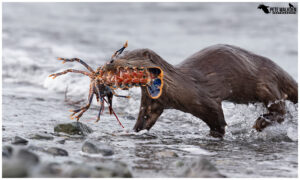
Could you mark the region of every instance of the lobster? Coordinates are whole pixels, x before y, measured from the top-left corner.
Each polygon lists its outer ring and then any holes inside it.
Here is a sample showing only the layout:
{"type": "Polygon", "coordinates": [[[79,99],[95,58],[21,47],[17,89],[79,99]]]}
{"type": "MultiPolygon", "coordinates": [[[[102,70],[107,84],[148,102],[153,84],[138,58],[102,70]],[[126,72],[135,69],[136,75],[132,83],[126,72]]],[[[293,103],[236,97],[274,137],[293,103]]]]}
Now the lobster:
{"type": "Polygon", "coordinates": [[[66,62],[77,62],[83,65],[89,72],[73,69],[68,69],[62,72],[55,73],[48,76],[54,79],[59,76],[69,73],[69,72],[82,74],[90,77],[90,83],[88,99],[88,103],[84,106],[78,109],[68,111],[73,112],[70,117],[72,119],[76,118],[78,122],[81,117],[89,108],[92,102],[95,93],[97,101],[101,104],[98,114],[96,122],[100,121],[100,116],[104,110],[104,102],[108,104],[110,115],[114,114],[120,125],[124,128],[117,116],[112,107],[112,100],[113,96],[124,98],[130,98],[130,96],[119,95],[113,90],[118,89],[126,90],[133,87],[147,86],[150,94],[153,94],[152,98],[156,99],[160,96],[162,91],[163,71],[158,67],[153,68],[133,67],[119,67],[115,70],[107,70],[106,65],[114,61],[128,46],[128,41],[126,41],[122,48],[116,51],[112,56],[110,61],[104,65],[99,67],[95,71],[88,65],[82,60],[77,58],[68,59],[64,58],[56,58],[62,61],[63,65],[66,62]]]}

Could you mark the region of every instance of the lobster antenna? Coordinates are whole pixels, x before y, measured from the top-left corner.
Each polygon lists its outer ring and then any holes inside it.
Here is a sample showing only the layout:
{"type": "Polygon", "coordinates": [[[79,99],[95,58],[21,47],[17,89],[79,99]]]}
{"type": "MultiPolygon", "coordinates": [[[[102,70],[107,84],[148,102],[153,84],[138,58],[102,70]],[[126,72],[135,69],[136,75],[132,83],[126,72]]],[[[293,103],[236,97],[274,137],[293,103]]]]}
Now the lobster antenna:
{"type": "Polygon", "coordinates": [[[122,48],[118,50],[112,55],[111,59],[112,59],[117,56],[121,54],[124,50],[124,49],[128,47],[128,40],[126,40],[126,41],[122,48]]]}

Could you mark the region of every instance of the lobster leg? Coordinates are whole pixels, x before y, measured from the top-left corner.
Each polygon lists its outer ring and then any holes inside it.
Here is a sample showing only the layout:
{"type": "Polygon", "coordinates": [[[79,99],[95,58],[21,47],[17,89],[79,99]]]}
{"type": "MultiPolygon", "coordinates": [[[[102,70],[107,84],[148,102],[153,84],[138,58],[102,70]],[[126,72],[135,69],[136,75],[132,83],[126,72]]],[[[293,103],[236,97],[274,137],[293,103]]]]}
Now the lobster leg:
{"type": "Polygon", "coordinates": [[[63,63],[68,62],[72,62],[77,61],[78,62],[87,68],[90,72],[95,73],[93,69],[82,60],[78,58],[66,59],[68,58],[60,58],[60,57],[56,59],[61,60],[63,60],[63,63]]]}
{"type": "Polygon", "coordinates": [[[104,108],[104,99],[102,95],[101,94],[99,87],[96,85],[95,84],[96,93],[97,93],[100,100],[101,104],[98,114],[96,122],[98,122],[100,120],[100,116],[104,108]]]}
{"type": "Polygon", "coordinates": [[[56,73],[49,75],[50,78],[51,76],[54,80],[57,76],[60,76],[64,74],[66,74],[70,72],[84,74],[82,75],[90,76],[90,73],[84,71],[72,69],[68,69],[62,72],[56,73]]]}
{"type": "Polygon", "coordinates": [[[76,116],[75,117],[77,120],[78,122],[81,116],[82,116],[84,112],[88,110],[92,102],[93,96],[95,92],[93,91],[95,91],[94,88],[94,82],[91,82],[90,85],[88,100],[88,104],[87,105],[75,110],[71,110],[69,111],[74,113],[71,116],[72,120],[73,118],[73,117],[76,113],[81,112],[76,116]]]}
{"type": "Polygon", "coordinates": [[[113,89],[110,89],[110,90],[114,96],[119,97],[126,98],[130,98],[130,96],[119,95],[117,94],[116,93],[113,89]]]}
{"type": "Polygon", "coordinates": [[[110,110],[114,115],[122,128],[124,128],[124,127],[116,114],[112,108],[112,104],[109,103],[104,99],[105,102],[109,104],[110,110]]]}

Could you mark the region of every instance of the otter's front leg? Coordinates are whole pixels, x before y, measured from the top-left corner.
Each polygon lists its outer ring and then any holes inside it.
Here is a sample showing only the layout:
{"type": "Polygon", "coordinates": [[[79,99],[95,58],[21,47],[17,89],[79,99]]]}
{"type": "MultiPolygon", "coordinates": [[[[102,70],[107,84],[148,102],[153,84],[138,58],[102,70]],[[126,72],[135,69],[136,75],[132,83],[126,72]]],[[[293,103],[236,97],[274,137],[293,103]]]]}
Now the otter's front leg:
{"type": "Polygon", "coordinates": [[[192,107],[191,108],[190,113],[197,117],[201,119],[208,125],[210,129],[210,134],[208,135],[218,138],[222,138],[225,134],[225,127],[227,124],[224,117],[223,111],[221,105],[221,103],[214,102],[214,101],[208,98],[202,97],[201,102],[199,101],[192,107]]]}
{"type": "Polygon", "coordinates": [[[159,100],[155,99],[151,99],[148,95],[145,88],[143,86],[142,89],[142,95],[140,109],[139,113],[138,118],[134,127],[134,130],[137,132],[144,129],[150,130],[153,125],[154,125],[158,118],[162,113],[164,109],[163,105],[159,103],[159,100]]]}

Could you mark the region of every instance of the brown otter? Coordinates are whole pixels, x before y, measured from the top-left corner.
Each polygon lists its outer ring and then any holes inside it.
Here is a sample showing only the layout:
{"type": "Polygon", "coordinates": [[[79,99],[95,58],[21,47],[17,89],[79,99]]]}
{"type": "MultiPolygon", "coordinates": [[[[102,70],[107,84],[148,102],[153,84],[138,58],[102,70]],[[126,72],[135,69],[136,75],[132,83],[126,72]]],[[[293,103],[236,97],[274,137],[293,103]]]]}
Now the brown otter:
{"type": "Polygon", "coordinates": [[[269,112],[262,115],[255,121],[254,128],[259,131],[274,122],[281,122],[284,120],[285,108],[285,104],[284,100],[289,100],[294,103],[298,103],[298,91],[297,84],[293,78],[281,68],[269,59],[231,45],[215,45],[204,49],[196,53],[185,60],[177,66],[173,66],[164,60],[154,52],[148,49],[139,49],[128,52],[107,64],[106,69],[113,70],[119,67],[160,67],[164,73],[163,80],[164,81],[162,93],[160,97],[156,99],[151,98],[147,91],[147,87],[141,87],[142,93],[140,111],[134,129],[138,131],[151,128],[162,113],[164,109],[177,109],[191,114],[203,120],[210,128],[210,135],[217,137],[222,137],[225,133],[225,126],[227,125],[225,121],[221,104],[224,99],[236,103],[244,103],[263,102],[269,112]]]}

